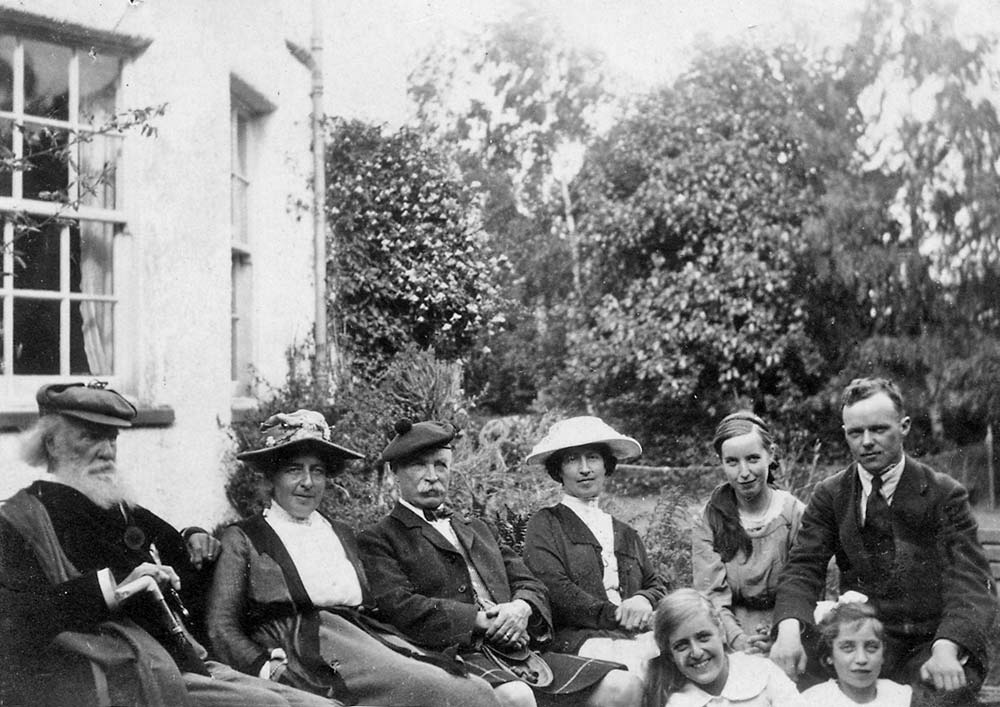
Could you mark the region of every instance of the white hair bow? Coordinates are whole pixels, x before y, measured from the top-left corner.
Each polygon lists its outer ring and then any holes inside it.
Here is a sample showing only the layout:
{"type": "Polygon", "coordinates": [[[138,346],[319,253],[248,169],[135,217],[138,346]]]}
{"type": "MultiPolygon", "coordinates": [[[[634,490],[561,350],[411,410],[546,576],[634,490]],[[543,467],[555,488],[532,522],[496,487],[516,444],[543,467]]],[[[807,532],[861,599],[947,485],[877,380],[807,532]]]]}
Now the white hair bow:
{"type": "Polygon", "coordinates": [[[818,601],[814,612],[814,621],[817,625],[824,618],[837,606],[842,604],[859,603],[864,603],[868,602],[868,597],[860,592],[849,590],[839,597],[837,601],[818,601]]]}

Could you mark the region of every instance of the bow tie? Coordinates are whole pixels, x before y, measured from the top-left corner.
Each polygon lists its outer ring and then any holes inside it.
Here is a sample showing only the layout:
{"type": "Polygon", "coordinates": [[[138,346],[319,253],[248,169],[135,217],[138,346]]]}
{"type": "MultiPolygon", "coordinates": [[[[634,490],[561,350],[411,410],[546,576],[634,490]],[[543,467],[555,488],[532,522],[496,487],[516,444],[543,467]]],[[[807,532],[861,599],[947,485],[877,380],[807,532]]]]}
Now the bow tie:
{"type": "Polygon", "coordinates": [[[429,522],[433,522],[437,520],[444,520],[448,519],[452,516],[453,512],[449,509],[443,506],[440,506],[435,509],[423,509],[423,517],[429,522]]]}

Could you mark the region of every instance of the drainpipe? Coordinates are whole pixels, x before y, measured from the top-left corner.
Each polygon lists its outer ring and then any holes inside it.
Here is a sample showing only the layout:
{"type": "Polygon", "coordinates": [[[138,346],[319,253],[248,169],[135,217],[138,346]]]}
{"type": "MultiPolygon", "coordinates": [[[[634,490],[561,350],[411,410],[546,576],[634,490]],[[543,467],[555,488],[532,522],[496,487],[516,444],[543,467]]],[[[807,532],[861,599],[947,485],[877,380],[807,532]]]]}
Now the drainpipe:
{"type": "Polygon", "coordinates": [[[332,394],[330,373],[331,351],[335,354],[335,347],[328,341],[327,308],[327,251],[325,205],[325,146],[323,136],[323,93],[321,0],[311,0],[312,20],[312,31],[309,51],[286,39],[288,49],[311,73],[313,180],[314,294],[315,317],[314,326],[315,357],[314,368],[314,380],[316,388],[324,398],[332,394]]]}

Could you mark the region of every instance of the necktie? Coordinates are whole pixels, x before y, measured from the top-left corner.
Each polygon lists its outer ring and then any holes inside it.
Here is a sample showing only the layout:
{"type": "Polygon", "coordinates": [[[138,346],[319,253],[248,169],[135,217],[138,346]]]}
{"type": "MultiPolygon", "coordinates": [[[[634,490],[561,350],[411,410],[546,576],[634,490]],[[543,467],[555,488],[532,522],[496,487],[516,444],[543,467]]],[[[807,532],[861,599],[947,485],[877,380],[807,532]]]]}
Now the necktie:
{"type": "Polygon", "coordinates": [[[894,555],[894,543],[889,505],[881,491],[883,484],[882,476],[873,476],[871,491],[867,500],[865,524],[863,530],[863,537],[865,545],[875,556],[876,562],[885,563],[882,567],[887,567],[894,555]]]}
{"type": "Polygon", "coordinates": [[[423,509],[423,517],[429,522],[433,522],[437,520],[442,520],[450,518],[453,512],[443,506],[440,506],[435,509],[423,509]]]}

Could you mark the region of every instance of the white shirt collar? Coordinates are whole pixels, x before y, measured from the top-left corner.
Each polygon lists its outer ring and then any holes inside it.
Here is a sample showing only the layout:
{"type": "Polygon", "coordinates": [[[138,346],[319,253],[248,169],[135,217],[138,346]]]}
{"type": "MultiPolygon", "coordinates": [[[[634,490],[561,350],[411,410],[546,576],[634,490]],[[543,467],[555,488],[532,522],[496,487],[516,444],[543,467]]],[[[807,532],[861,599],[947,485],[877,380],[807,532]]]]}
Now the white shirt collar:
{"type": "MultiPolygon", "coordinates": [[[[899,461],[892,467],[881,475],[883,480],[881,493],[887,500],[891,500],[900,480],[903,469],[905,465],[905,455],[903,455],[899,461]]],[[[859,463],[857,466],[859,478],[861,482],[863,491],[863,496],[866,497],[871,494],[873,474],[867,470],[859,463]]]]}
{"type": "Polygon", "coordinates": [[[564,493],[561,503],[580,515],[584,514],[591,515],[606,513],[600,509],[598,503],[598,497],[594,497],[586,499],[582,499],[564,493]]]}
{"type": "Polygon", "coordinates": [[[410,510],[417,515],[417,517],[424,522],[432,525],[432,523],[426,519],[423,513],[423,509],[420,509],[404,499],[400,497],[398,501],[402,506],[410,510]]]}
{"type": "Polygon", "coordinates": [[[276,502],[272,501],[270,505],[263,510],[263,515],[271,521],[275,521],[291,525],[304,526],[311,526],[324,523],[325,519],[315,509],[306,519],[301,519],[292,515],[276,502]]]}

